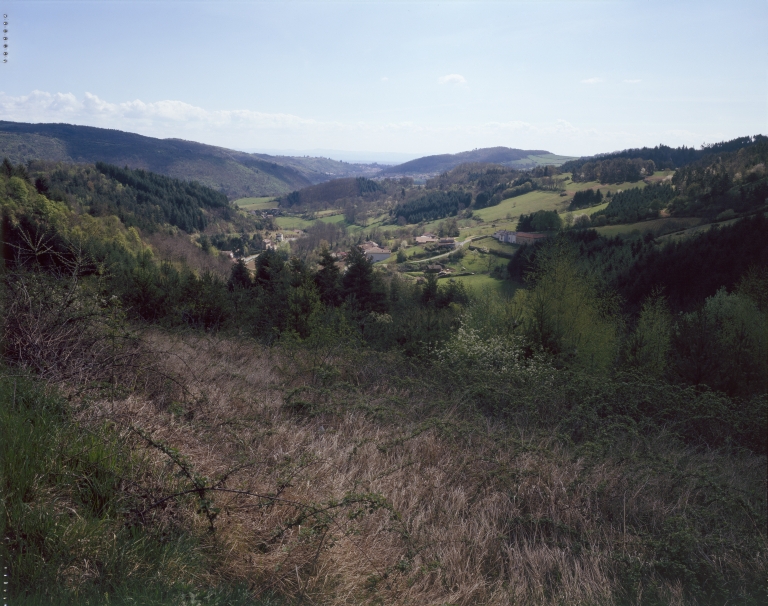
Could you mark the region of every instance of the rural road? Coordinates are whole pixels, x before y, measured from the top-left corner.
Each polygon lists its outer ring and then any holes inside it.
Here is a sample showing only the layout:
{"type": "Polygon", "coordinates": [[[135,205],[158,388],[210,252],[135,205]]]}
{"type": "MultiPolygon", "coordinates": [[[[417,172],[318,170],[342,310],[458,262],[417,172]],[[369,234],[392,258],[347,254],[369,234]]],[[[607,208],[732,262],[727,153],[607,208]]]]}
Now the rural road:
{"type": "MultiPolygon", "coordinates": [[[[448,252],[432,257],[426,259],[414,260],[408,260],[409,263],[413,263],[415,264],[428,262],[446,257],[455,251],[455,247],[454,249],[448,252]]],[[[474,239],[478,239],[486,236],[471,236],[459,243],[463,247],[468,244],[474,239]]]]}

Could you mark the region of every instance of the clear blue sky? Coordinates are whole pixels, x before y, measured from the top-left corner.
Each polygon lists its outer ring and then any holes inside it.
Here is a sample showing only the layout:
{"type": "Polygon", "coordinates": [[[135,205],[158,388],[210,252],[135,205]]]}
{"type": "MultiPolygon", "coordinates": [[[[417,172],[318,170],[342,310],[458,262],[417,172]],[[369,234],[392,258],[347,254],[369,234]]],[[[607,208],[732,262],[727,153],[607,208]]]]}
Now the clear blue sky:
{"type": "Polygon", "coordinates": [[[0,0],[2,11],[8,14],[8,64],[0,64],[0,120],[66,122],[114,128],[160,137],[177,137],[240,149],[328,149],[400,152],[413,154],[446,153],[497,145],[580,155],[658,143],[694,145],[768,131],[768,1],[683,1],[431,2],[349,2],[301,1],[227,2],[156,1],[152,2],[0,0]]]}

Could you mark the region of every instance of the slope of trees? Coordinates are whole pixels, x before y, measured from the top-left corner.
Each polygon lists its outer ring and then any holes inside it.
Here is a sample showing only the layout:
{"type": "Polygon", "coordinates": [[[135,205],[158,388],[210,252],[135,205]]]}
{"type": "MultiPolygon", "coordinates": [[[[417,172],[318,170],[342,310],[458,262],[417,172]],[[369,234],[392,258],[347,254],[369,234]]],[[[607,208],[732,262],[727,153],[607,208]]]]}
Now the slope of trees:
{"type": "Polygon", "coordinates": [[[671,200],[676,196],[676,191],[667,183],[650,185],[644,188],[633,188],[616,193],[611,197],[607,207],[592,214],[592,222],[602,215],[608,223],[631,223],[658,217],[659,211],[667,207],[671,200]]]}
{"type": "Polygon", "coordinates": [[[119,166],[140,167],[153,172],[185,180],[193,180],[225,193],[232,199],[252,196],[279,195],[337,177],[376,174],[376,168],[368,165],[352,164],[327,158],[278,156],[248,153],[180,139],[159,139],[117,130],[67,124],[35,124],[0,121],[0,157],[7,156],[15,163],[25,163],[29,161],[44,161],[80,163],[93,163],[100,161],[119,166]]]}
{"type": "Polygon", "coordinates": [[[701,216],[712,218],[725,211],[746,212],[762,207],[768,199],[768,173],[765,168],[768,161],[768,140],[762,139],[738,151],[718,155],[714,160],[708,157],[676,172],[673,178],[673,183],[679,195],[670,205],[671,214],[679,216],[701,216]]]}
{"type": "Polygon", "coordinates": [[[549,211],[541,210],[528,215],[522,214],[519,219],[516,227],[516,231],[529,232],[552,231],[559,230],[562,226],[562,220],[556,211],[549,211]]]}
{"type": "Polygon", "coordinates": [[[95,167],[59,164],[51,166],[41,163],[30,163],[30,173],[40,194],[47,195],[54,199],[76,201],[93,216],[116,215],[124,224],[152,231],[163,225],[169,224],[188,232],[204,229],[212,212],[228,217],[231,213],[226,195],[196,183],[183,181],[140,170],[135,170],[99,163],[95,167]]]}
{"type": "Polygon", "coordinates": [[[568,207],[569,211],[577,210],[594,206],[601,204],[603,200],[603,196],[599,189],[595,190],[591,189],[576,192],[568,207]]]}
{"type": "Polygon", "coordinates": [[[733,152],[743,148],[747,148],[757,143],[764,142],[767,138],[763,135],[741,137],[728,141],[703,146],[698,150],[684,146],[675,148],[664,145],[660,145],[653,148],[635,148],[609,154],[602,154],[591,157],[586,157],[564,163],[560,168],[564,172],[578,173],[585,164],[614,159],[638,159],[653,162],[657,170],[680,168],[710,155],[733,152]]]}
{"type": "Polygon", "coordinates": [[[469,207],[471,203],[471,194],[458,191],[443,192],[439,191],[433,191],[420,198],[404,203],[396,207],[393,213],[396,218],[402,217],[407,223],[418,223],[424,221],[431,221],[449,216],[455,216],[463,208],[469,207]]]}
{"type": "Polygon", "coordinates": [[[584,163],[579,167],[573,169],[573,181],[580,182],[598,181],[602,183],[612,183],[635,182],[653,174],[656,169],[653,161],[639,158],[630,159],[626,158],[610,158],[612,159],[599,160],[584,163]]]}

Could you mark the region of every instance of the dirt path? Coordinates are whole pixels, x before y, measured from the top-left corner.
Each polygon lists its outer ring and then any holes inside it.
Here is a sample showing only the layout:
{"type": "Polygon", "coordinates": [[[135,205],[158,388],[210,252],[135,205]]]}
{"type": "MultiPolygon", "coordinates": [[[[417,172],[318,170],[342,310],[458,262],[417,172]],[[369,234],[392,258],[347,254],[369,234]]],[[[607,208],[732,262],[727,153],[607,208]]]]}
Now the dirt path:
{"type": "MultiPolygon", "coordinates": [[[[426,259],[414,260],[413,261],[409,260],[407,262],[416,264],[421,263],[428,262],[446,257],[456,250],[455,248],[448,252],[432,257],[426,259]]],[[[461,247],[463,247],[468,244],[474,239],[478,239],[485,236],[471,236],[459,243],[461,247]]]]}

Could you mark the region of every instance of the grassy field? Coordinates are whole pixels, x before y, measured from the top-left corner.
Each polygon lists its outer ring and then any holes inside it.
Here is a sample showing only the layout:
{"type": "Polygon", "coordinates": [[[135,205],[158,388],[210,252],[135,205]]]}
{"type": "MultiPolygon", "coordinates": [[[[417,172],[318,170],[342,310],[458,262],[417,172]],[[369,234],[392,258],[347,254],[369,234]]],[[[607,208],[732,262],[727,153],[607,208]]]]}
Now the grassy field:
{"type": "Polygon", "coordinates": [[[684,229],[698,225],[702,220],[698,218],[670,218],[657,219],[635,223],[601,227],[595,228],[601,235],[612,236],[630,233],[634,231],[647,232],[658,232],[664,228],[671,229],[679,228],[684,229]]]}
{"type": "Polygon", "coordinates": [[[591,215],[596,212],[604,209],[608,206],[608,202],[593,207],[577,210],[572,212],[574,216],[583,214],[592,216],[591,215]]]}
{"type": "Polygon", "coordinates": [[[244,210],[265,210],[278,207],[274,201],[275,197],[250,197],[248,198],[242,198],[234,201],[235,205],[244,210]]]}
{"type": "Polygon", "coordinates": [[[568,202],[568,198],[560,196],[558,192],[554,192],[537,190],[520,196],[504,200],[498,205],[475,211],[474,214],[486,221],[494,221],[504,219],[508,216],[518,217],[522,214],[529,214],[541,210],[554,210],[563,211],[568,202]]]}
{"type": "Polygon", "coordinates": [[[504,253],[509,255],[514,254],[520,246],[501,242],[492,237],[485,237],[473,241],[471,245],[475,246],[488,248],[489,250],[504,253]]]}
{"type": "Polygon", "coordinates": [[[284,217],[275,217],[275,224],[282,229],[305,229],[313,224],[315,221],[308,221],[300,217],[290,216],[284,217]]]}
{"type": "Polygon", "coordinates": [[[439,283],[444,283],[449,279],[453,279],[462,283],[468,291],[474,291],[474,293],[491,291],[499,293],[507,296],[511,296],[517,288],[516,284],[509,280],[502,280],[494,278],[486,274],[479,274],[467,276],[458,276],[450,278],[441,278],[439,283]]]}
{"type": "Polygon", "coordinates": [[[321,216],[318,220],[328,223],[346,223],[346,221],[343,214],[328,214],[330,215],[321,216]]]}
{"type": "MultiPolygon", "coordinates": [[[[462,227],[460,239],[476,235],[490,235],[500,229],[515,230],[519,216],[523,214],[530,214],[540,210],[556,210],[563,215],[575,192],[590,189],[599,189],[604,195],[610,192],[614,193],[634,187],[646,187],[644,182],[603,185],[597,182],[575,183],[568,180],[565,185],[568,196],[561,196],[559,192],[537,190],[524,195],[502,201],[499,205],[475,211],[474,215],[483,220],[483,224],[470,220],[460,220],[458,224],[462,227]]],[[[310,221],[297,217],[278,217],[275,221],[281,229],[305,229],[317,221],[344,224],[351,235],[377,228],[385,233],[397,230],[398,226],[387,222],[391,216],[387,213],[370,219],[365,226],[351,225],[346,222],[343,214],[337,208],[319,212],[318,218],[310,221]]],[[[239,207],[249,210],[273,208],[273,198],[244,198],[235,202],[239,207]]],[[[444,218],[424,224],[424,232],[435,232],[444,218]]],[[[578,211],[573,214],[591,214],[606,207],[607,203],[578,211]]],[[[659,171],[653,176],[659,180],[668,176],[673,171],[659,171]]],[[[631,232],[634,228],[625,231],[631,232]]]]}
{"type": "MultiPolygon", "coordinates": [[[[496,206],[490,207],[475,211],[475,215],[486,221],[498,221],[511,217],[516,218],[523,214],[530,214],[540,210],[556,210],[561,213],[566,212],[567,207],[576,192],[588,189],[599,189],[604,195],[610,192],[614,193],[635,187],[643,188],[646,184],[642,182],[633,183],[611,184],[606,185],[595,182],[576,183],[568,181],[565,186],[568,196],[561,196],[559,192],[536,190],[520,196],[504,200],[496,206]]],[[[581,214],[590,214],[606,206],[602,205],[597,207],[575,211],[581,214]]]]}

